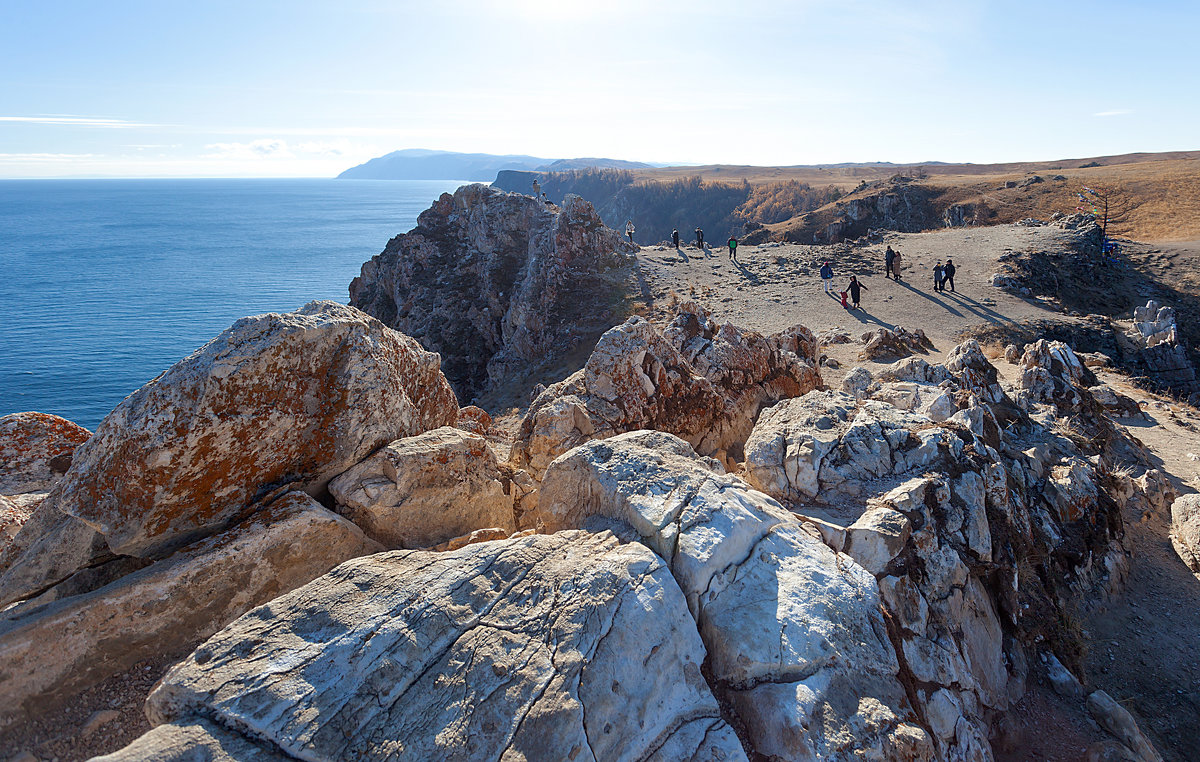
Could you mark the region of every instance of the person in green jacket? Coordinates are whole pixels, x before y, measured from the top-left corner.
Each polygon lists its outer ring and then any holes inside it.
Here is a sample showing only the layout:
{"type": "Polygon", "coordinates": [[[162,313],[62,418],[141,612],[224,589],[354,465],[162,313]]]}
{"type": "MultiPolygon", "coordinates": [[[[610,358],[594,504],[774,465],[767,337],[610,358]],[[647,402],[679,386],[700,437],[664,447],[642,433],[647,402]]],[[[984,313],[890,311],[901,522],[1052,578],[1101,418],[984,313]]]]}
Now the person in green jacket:
{"type": "Polygon", "coordinates": [[[732,236],[728,239],[728,244],[730,255],[731,261],[737,263],[736,255],[736,251],[738,244],[736,237],[732,236]]]}

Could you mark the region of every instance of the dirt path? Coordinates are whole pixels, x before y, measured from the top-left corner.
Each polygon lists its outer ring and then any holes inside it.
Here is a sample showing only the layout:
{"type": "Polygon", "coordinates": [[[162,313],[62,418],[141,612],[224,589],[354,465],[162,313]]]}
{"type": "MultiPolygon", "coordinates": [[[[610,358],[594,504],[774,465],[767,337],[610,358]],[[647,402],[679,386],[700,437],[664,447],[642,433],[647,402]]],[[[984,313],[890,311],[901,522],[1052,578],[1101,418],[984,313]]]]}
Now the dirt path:
{"type": "Polygon", "coordinates": [[[957,343],[960,332],[977,325],[1011,323],[1050,316],[1066,317],[1048,310],[1042,302],[1015,297],[989,285],[999,257],[1007,250],[1061,245],[1063,232],[1054,228],[1028,228],[1012,225],[977,229],[959,229],[919,234],[889,234],[881,243],[861,248],[769,244],[739,247],[738,263],[731,262],[726,247],[709,249],[649,247],[640,252],[642,270],[658,316],[667,315],[673,302],[694,299],[713,311],[717,318],[769,334],[800,322],[815,331],[840,327],[854,335],[878,326],[922,328],[941,352],[957,343]],[[854,273],[865,286],[861,310],[843,310],[838,299],[823,294],[818,271],[825,258],[830,258],[835,271],[834,286],[840,291],[854,273]],[[952,258],[957,268],[955,293],[932,291],[932,269],[936,261],[952,258]],[[901,253],[905,261],[901,282],[884,278],[883,255],[888,244],[901,253]]]}
{"type": "MultiPolygon", "coordinates": [[[[1086,680],[1133,711],[1166,760],[1193,762],[1200,757],[1200,582],[1187,568],[1170,545],[1170,515],[1155,515],[1143,522],[1139,516],[1128,515],[1125,545],[1134,554],[1125,594],[1090,613],[1085,625],[1089,640],[1086,680]]],[[[1151,421],[1130,418],[1119,421],[1146,446],[1156,467],[1168,473],[1180,494],[1200,490],[1200,416],[1194,408],[1130,387],[1122,376],[1102,373],[1102,380],[1142,403],[1151,421]]]]}

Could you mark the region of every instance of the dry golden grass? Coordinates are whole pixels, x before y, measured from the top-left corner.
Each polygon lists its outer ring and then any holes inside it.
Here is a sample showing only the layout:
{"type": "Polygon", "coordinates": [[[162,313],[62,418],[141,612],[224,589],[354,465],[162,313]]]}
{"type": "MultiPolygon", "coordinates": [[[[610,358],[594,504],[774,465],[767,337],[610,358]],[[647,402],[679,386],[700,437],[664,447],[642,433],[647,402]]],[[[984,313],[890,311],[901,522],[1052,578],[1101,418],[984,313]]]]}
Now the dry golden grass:
{"type": "Polygon", "coordinates": [[[922,183],[941,190],[943,204],[982,203],[996,213],[993,223],[1013,222],[1026,217],[1046,218],[1054,212],[1072,213],[1078,204],[1075,195],[1083,185],[1110,185],[1127,191],[1139,204],[1125,227],[1111,232],[1144,241],[1200,241],[1200,151],[1192,151],[988,165],[948,164],[763,167],[718,165],[634,170],[636,180],[668,180],[699,176],[706,181],[761,184],[792,180],[817,187],[834,186],[850,192],[861,183],[885,179],[897,174],[925,175],[922,183]],[[1031,173],[1039,174],[1047,181],[1024,188],[1003,189],[1006,180],[1021,181],[1031,173]],[[1066,182],[1049,180],[1054,174],[1066,177],[1066,182]],[[1082,167],[1098,161],[1102,167],[1082,167]]]}

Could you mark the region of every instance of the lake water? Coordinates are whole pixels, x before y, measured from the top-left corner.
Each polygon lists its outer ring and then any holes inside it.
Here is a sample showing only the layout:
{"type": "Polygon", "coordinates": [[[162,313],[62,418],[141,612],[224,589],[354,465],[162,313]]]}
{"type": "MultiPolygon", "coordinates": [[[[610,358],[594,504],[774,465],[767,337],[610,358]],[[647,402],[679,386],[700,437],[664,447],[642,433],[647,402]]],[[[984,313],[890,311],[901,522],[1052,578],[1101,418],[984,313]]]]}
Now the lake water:
{"type": "Polygon", "coordinates": [[[124,397],[208,341],[240,317],[274,311],[291,311],[316,298],[348,302],[348,286],[364,261],[381,251],[392,236],[412,229],[418,215],[441,193],[463,184],[456,181],[395,182],[360,180],[56,180],[0,181],[0,415],[29,410],[58,414],[91,429],[124,397]]]}

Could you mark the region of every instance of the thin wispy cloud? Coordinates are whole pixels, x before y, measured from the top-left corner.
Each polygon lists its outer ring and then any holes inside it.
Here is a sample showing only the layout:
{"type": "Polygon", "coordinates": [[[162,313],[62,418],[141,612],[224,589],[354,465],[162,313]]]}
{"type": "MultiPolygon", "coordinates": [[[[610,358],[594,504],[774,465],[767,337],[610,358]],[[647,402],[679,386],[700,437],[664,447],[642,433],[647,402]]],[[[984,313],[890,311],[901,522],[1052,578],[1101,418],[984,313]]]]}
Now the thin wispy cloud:
{"type": "Polygon", "coordinates": [[[1092,115],[1095,117],[1108,117],[1132,114],[1134,112],[1130,109],[1117,109],[1105,111],[1097,112],[1092,115]]]}
{"type": "Polygon", "coordinates": [[[144,128],[161,127],[166,125],[135,122],[119,119],[93,117],[50,115],[48,116],[0,116],[0,122],[63,126],[88,127],[116,129],[129,128],[144,128]]]}
{"type": "Polygon", "coordinates": [[[329,157],[340,156],[346,153],[346,146],[339,143],[308,141],[292,144],[278,138],[256,140],[248,142],[228,142],[208,144],[204,149],[209,153],[203,154],[203,158],[238,159],[293,159],[299,156],[322,156],[329,157]]]}

